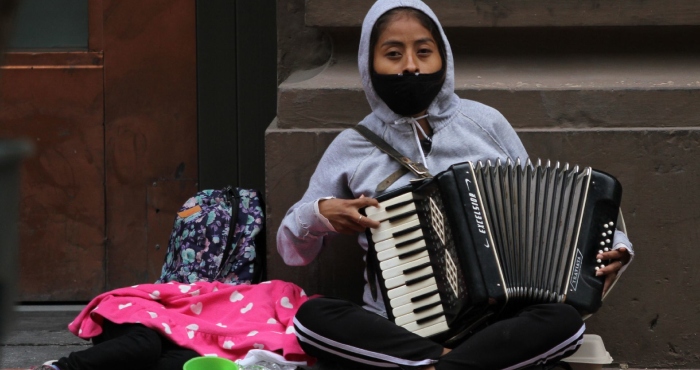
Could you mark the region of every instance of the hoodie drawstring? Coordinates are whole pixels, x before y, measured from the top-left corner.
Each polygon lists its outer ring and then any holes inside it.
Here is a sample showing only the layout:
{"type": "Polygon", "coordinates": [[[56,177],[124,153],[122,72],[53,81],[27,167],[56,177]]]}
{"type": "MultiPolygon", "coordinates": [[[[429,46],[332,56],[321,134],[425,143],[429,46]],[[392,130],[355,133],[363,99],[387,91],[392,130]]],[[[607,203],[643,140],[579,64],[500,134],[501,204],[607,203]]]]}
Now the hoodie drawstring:
{"type": "Polygon", "coordinates": [[[429,141],[432,142],[432,141],[422,128],[418,122],[418,120],[428,117],[428,114],[422,116],[416,117],[404,117],[395,121],[394,120],[394,124],[410,123],[413,130],[415,140],[420,154],[422,159],[422,163],[425,168],[428,169],[427,162],[420,140],[417,130],[420,130],[421,134],[429,141]]]}

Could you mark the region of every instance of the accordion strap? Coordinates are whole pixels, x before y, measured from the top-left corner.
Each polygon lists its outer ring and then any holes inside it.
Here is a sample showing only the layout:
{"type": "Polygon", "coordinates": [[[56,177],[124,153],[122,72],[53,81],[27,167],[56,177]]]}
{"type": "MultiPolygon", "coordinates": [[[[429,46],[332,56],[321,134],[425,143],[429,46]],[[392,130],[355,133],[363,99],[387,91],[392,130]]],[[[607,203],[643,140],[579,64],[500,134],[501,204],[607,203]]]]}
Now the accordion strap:
{"type": "Polygon", "coordinates": [[[400,153],[384,140],[365,126],[358,124],[352,128],[354,129],[381,150],[393,158],[414,174],[421,178],[429,178],[433,177],[428,171],[428,170],[422,163],[414,161],[400,153]]]}

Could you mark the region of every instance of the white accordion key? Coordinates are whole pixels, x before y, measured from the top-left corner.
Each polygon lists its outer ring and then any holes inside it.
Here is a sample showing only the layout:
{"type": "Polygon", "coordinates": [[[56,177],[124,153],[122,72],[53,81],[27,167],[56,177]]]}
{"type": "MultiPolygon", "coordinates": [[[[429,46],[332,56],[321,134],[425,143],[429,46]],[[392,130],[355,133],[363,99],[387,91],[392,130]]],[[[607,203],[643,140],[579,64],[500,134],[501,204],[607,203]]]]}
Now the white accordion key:
{"type": "Polygon", "coordinates": [[[438,302],[442,302],[439,294],[436,290],[435,293],[419,301],[413,302],[412,303],[409,299],[409,303],[403,305],[392,309],[392,313],[394,317],[402,316],[408,314],[412,312],[416,309],[431,304],[438,302]]]}
{"type": "MultiPolygon", "coordinates": [[[[405,222],[399,225],[373,234],[371,239],[374,241],[375,245],[384,241],[388,239],[394,238],[394,234],[401,231],[408,229],[412,227],[421,226],[417,215],[414,215],[409,222],[405,222]]],[[[422,232],[419,234],[422,235],[422,232]]],[[[379,249],[376,250],[379,251],[379,249]]]]}
{"type": "Polygon", "coordinates": [[[408,192],[396,197],[379,203],[379,207],[366,207],[365,212],[366,216],[371,219],[377,221],[382,221],[410,210],[404,206],[393,208],[391,207],[404,202],[412,202],[409,204],[413,204],[412,210],[416,208],[412,201],[413,197],[413,192],[408,192]],[[387,206],[391,209],[387,211],[387,206]]]}
{"type": "Polygon", "coordinates": [[[406,263],[411,262],[424,257],[428,257],[429,255],[428,251],[424,249],[424,251],[408,257],[404,258],[394,257],[388,260],[380,262],[380,270],[383,271],[391,269],[391,268],[399,266],[406,263]]]}
{"type": "Polygon", "coordinates": [[[399,248],[392,247],[392,245],[389,245],[388,248],[380,252],[378,250],[377,257],[378,261],[382,262],[393,258],[401,256],[405,254],[410,254],[416,250],[427,247],[424,238],[409,245],[399,248]]]}
{"type": "Polygon", "coordinates": [[[414,312],[398,317],[394,318],[395,323],[400,326],[403,326],[434,315],[440,314],[444,312],[443,306],[440,304],[435,306],[419,312],[418,313],[414,312]]]}
{"type": "MultiPolygon", "coordinates": [[[[427,322],[419,324],[415,321],[401,326],[414,333],[418,334],[418,331],[434,326],[438,325],[443,322],[445,328],[447,328],[446,319],[444,315],[443,315],[427,322]]],[[[418,335],[424,336],[422,333],[418,335]]]]}
{"type": "Polygon", "coordinates": [[[390,300],[410,293],[430,286],[436,286],[437,284],[435,278],[431,276],[431,278],[421,281],[415,284],[409,286],[405,285],[394,288],[387,291],[387,296],[390,300]]]}
{"type": "Polygon", "coordinates": [[[404,285],[408,285],[407,283],[414,279],[419,279],[426,276],[433,276],[433,271],[432,267],[428,265],[417,270],[406,274],[402,274],[389,279],[385,279],[385,287],[388,289],[392,289],[399,286],[404,285]]]}
{"type": "MultiPolygon", "coordinates": [[[[438,289],[436,285],[430,285],[423,288],[410,292],[409,294],[398,296],[390,300],[390,306],[394,308],[398,308],[412,303],[412,298],[416,297],[433,292],[437,293],[438,289]]],[[[395,317],[399,315],[394,314],[395,317]]]]}
{"type": "Polygon", "coordinates": [[[388,279],[402,275],[406,269],[418,266],[424,264],[430,264],[430,258],[427,256],[417,260],[407,261],[403,263],[398,266],[387,269],[382,269],[382,275],[384,279],[388,279]]]}
{"type": "Polygon", "coordinates": [[[410,222],[418,219],[417,213],[413,212],[402,217],[398,218],[391,218],[380,222],[380,226],[377,228],[371,228],[372,238],[375,242],[378,241],[376,235],[393,229],[400,229],[404,225],[410,222]]]}
{"type": "Polygon", "coordinates": [[[441,333],[450,330],[443,315],[442,320],[444,321],[439,321],[435,324],[431,325],[422,325],[420,329],[414,331],[414,333],[423,337],[426,337],[441,333]]]}

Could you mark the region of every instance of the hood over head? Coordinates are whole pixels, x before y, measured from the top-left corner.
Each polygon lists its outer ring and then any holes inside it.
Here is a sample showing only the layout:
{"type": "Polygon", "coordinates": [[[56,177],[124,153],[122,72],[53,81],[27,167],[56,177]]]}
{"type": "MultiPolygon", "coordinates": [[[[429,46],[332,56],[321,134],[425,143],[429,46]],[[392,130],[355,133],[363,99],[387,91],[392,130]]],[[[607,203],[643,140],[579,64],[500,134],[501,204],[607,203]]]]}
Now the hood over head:
{"type": "Polygon", "coordinates": [[[370,40],[373,27],[379,18],[385,13],[395,8],[402,7],[413,8],[422,12],[431,18],[439,30],[445,48],[444,53],[445,80],[440,91],[427,110],[429,121],[433,127],[448,120],[453,114],[457,108],[459,99],[454,92],[454,65],[452,51],[439,21],[430,8],[420,0],[377,0],[368,12],[363,22],[358,55],[358,65],[365,94],[375,116],[383,122],[394,122],[403,118],[391,110],[377,94],[371,82],[370,65],[370,40]]]}

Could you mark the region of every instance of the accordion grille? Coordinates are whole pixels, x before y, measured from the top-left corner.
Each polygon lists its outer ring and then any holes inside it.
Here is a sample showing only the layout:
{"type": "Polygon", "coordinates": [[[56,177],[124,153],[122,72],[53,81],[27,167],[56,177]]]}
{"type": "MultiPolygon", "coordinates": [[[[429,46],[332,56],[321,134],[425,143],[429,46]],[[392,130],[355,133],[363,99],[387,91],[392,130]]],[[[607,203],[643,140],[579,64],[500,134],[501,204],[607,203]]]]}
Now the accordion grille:
{"type": "Polygon", "coordinates": [[[568,280],[575,257],[577,237],[584,208],[586,189],[589,183],[591,171],[589,167],[580,172],[578,166],[571,168],[567,164],[551,163],[524,166],[510,161],[503,163],[499,162],[494,163],[480,163],[475,167],[476,180],[481,191],[489,227],[497,249],[509,299],[544,302],[561,302],[565,299],[568,280]]]}

